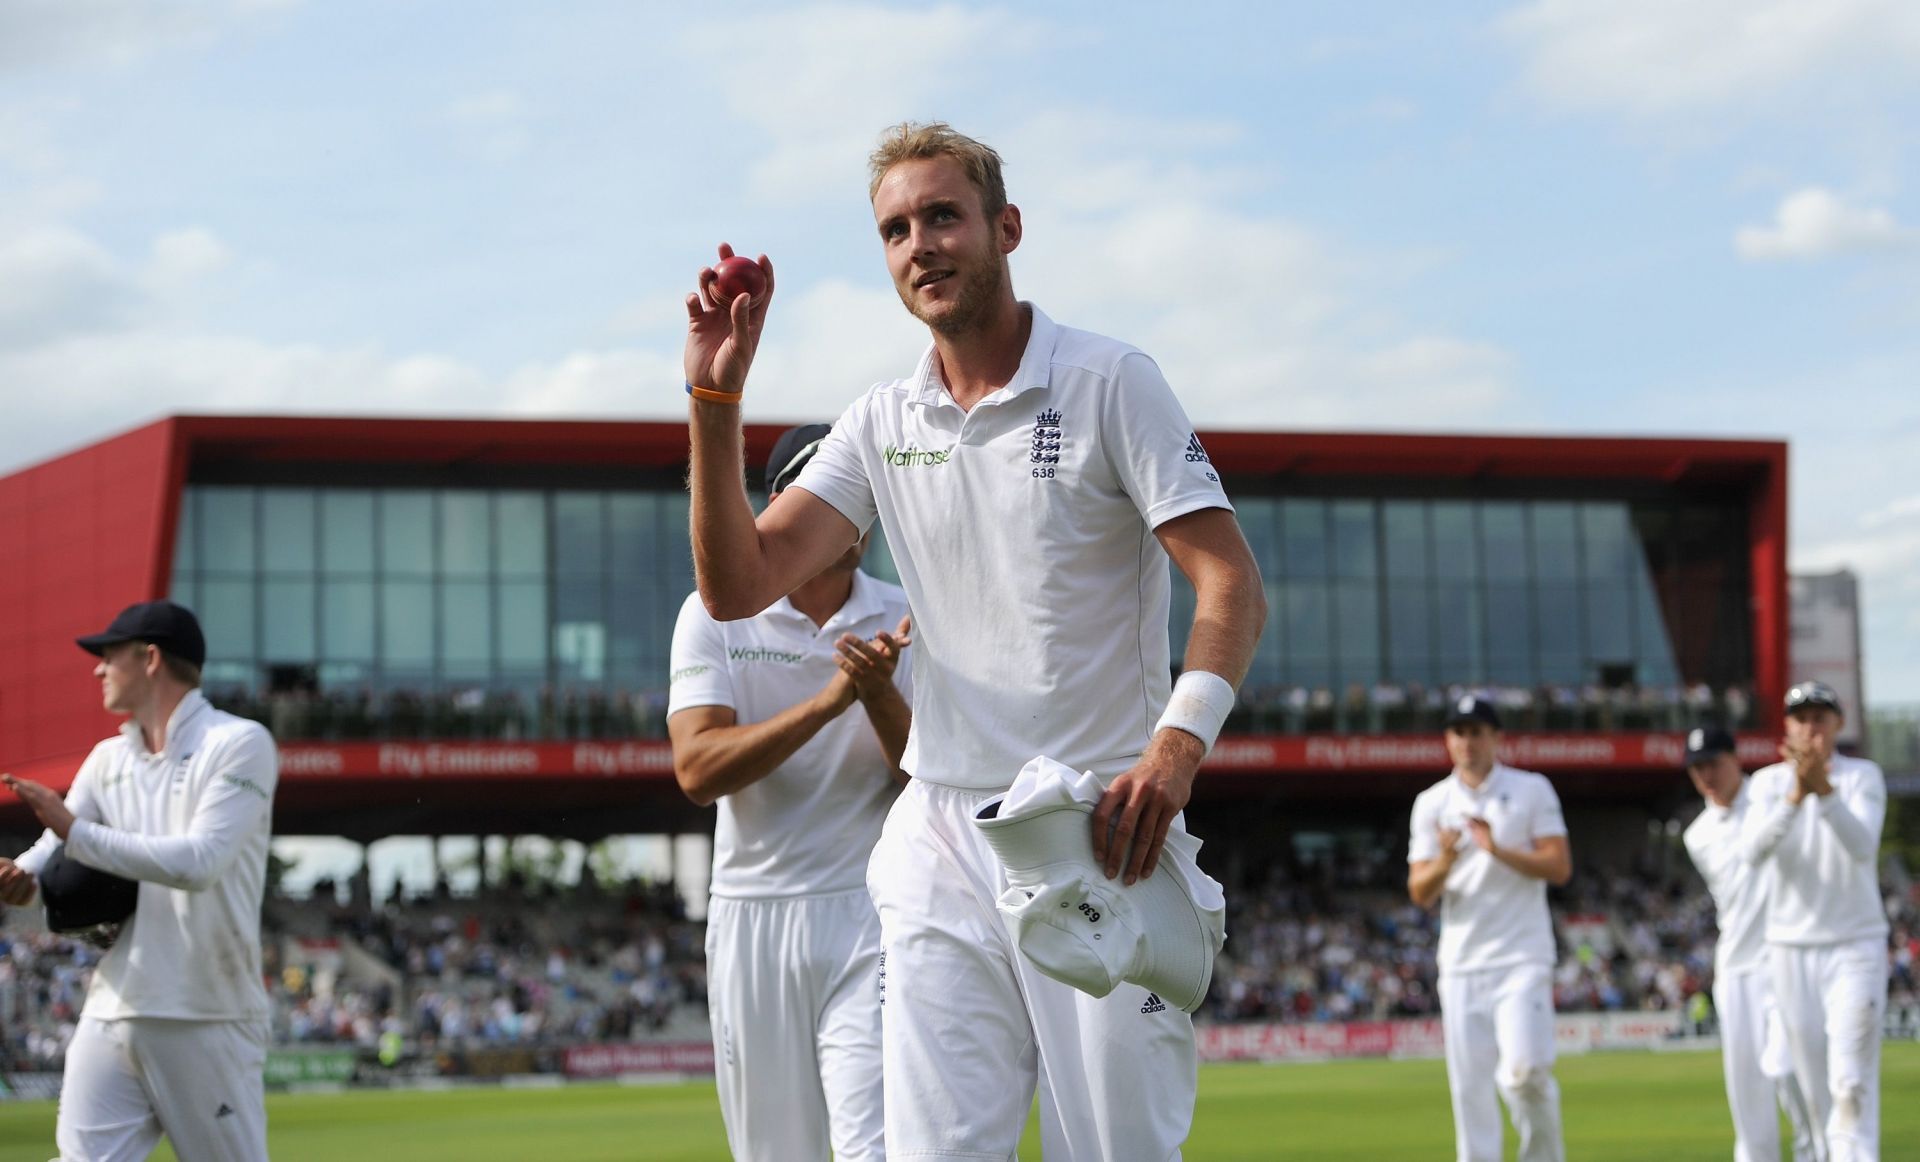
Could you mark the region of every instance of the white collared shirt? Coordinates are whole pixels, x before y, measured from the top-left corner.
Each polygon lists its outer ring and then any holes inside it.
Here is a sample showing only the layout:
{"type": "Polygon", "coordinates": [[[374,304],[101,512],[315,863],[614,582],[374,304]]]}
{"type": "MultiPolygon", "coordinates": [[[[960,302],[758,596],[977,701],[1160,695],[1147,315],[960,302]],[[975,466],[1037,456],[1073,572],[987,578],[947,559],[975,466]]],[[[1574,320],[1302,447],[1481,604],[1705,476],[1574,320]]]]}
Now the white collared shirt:
{"type": "Polygon", "coordinates": [[[1794,946],[1832,944],[1886,935],[1889,925],[1879,890],[1877,857],[1887,803],[1884,775],[1874,762],[1836,754],[1830,762],[1831,794],[1804,797],[1797,807],[1786,800],[1797,779],[1791,763],[1775,763],[1755,773],[1749,786],[1753,801],[1741,834],[1747,859],[1760,868],[1769,898],[1766,938],[1769,942],[1794,946]]]}
{"type": "Polygon", "coordinates": [[[1496,763],[1478,789],[1470,788],[1455,772],[1417,796],[1411,815],[1408,860],[1412,864],[1439,858],[1439,828],[1459,831],[1458,856],[1449,873],[1442,895],[1442,925],[1436,963],[1443,973],[1479,971],[1521,964],[1553,965],[1556,951],[1544,880],[1518,873],[1473,844],[1466,825],[1471,817],[1488,821],[1496,846],[1530,852],[1534,840],[1567,834],[1558,796],[1545,776],[1496,763]]]}
{"type": "MultiPolygon", "coordinates": [[[[65,802],[77,817],[66,842],[69,859],[140,882],[137,908],[94,974],[83,1012],[93,1018],[251,1019],[267,1016],[268,1002],[261,975],[260,924],[278,768],[276,747],[265,726],[215,709],[196,688],[188,693],[169,719],[165,745],[159,753],[148,753],[139,726],[131,721],[94,748],[77,773],[65,802]]],[[[49,831],[17,862],[37,875],[59,840],[49,831]]]]}
{"type": "Polygon", "coordinates": [[[1152,530],[1169,519],[1206,508],[1232,508],[1204,449],[1157,366],[1137,349],[1098,335],[1058,326],[1031,306],[1031,335],[1014,379],[965,412],[951,399],[930,347],[912,377],[876,385],[847,409],[795,484],[823,499],[863,531],[879,519],[917,617],[914,719],[904,765],[916,778],[967,789],[1004,790],[1027,761],[1042,753],[1106,778],[1127,769],[1143,751],[1170,695],[1168,559],[1152,530]]]}
{"type": "MultiPolygon", "coordinates": [[[[868,858],[897,791],[892,767],[864,708],[856,703],[820,730],[767,777],[718,799],[711,892],[726,898],[776,898],[852,890],[864,886],[868,858]]],[[[715,622],[694,593],[683,603],[672,640],[669,715],[694,707],[721,706],[733,709],[737,725],[765,721],[821,691],[837,672],[834,643],[845,632],[869,641],[881,631],[894,632],[909,608],[903,590],[857,571],[847,602],[821,627],[783,598],[752,619],[715,622]]],[[[910,698],[913,645],[893,673],[895,684],[910,698]]]]}
{"type": "Polygon", "coordinates": [[[1684,845],[1715,903],[1718,935],[1715,951],[1716,977],[1762,970],[1768,965],[1764,934],[1767,918],[1765,877],[1743,855],[1740,835],[1753,803],[1748,780],[1743,778],[1732,804],[1724,809],[1709,801],[1683,834],[1684,845]]]}

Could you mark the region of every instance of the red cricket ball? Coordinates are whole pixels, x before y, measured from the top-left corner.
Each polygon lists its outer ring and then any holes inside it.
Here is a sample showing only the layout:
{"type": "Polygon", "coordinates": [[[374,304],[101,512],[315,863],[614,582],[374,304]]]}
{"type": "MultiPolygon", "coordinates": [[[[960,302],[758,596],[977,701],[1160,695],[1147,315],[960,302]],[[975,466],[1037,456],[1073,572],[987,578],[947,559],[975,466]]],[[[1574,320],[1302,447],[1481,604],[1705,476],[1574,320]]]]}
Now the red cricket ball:
{"type": "Polygon", "coordinates": [[[717,305],[728,306],[742,293],[750,295],[750,306],[758,306],[767,294],[767,278],[760,266],[752,260],[741,256],[734,256],[722,260],[713,267],[716,277],[712,287],[717,305]]]}

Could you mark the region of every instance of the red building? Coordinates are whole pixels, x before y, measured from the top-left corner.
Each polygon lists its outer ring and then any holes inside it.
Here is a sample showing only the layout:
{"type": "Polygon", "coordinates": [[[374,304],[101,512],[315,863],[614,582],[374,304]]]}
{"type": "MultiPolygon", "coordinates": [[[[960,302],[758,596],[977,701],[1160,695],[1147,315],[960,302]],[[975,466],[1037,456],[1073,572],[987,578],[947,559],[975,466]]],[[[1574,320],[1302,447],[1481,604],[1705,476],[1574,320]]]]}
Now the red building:
{"type": "MultiPolygon", "coordinates": [[[[163,420],[0,478],[0,643],[11,663],[0,675],[0,766],[63,788],[92,744],[115,728],[73,637],[99,628],[125,603],[170,595],[200,611],[209,638],[208,695],[272,725],[284,748],[277,830],[356,837],[513,831],[591,839],[610,833],[693,831],[710,824],[674,787],[661,719],[672,617],[690,586],[681,424],[194,416],[163,420]]],[[[1509,761],[1550,773],[1570,800],[1649,802],[1676,784],[1683,729],[1704,717],[1736,725],[1753,762],[1768,758],[1787,672],[1786,444],[1771,441],[1203,432],[1268,579],[1270,621],[1229,733],[1211,756],[1200,802],[1279,796],[1331,806],[1355,800],[1405,800],[1447,768],[1436,722],[1452,690],[1491,689],[1508,709],[1509,761]]],[[[0,802],[0,831],[31,831],[24,809],[0,802]]],[[[748,428],[749,463],[760,460],[778,429],[748,428]]],[[[1176,596],[1176,655],[1186,613],[1176,596]]]]}

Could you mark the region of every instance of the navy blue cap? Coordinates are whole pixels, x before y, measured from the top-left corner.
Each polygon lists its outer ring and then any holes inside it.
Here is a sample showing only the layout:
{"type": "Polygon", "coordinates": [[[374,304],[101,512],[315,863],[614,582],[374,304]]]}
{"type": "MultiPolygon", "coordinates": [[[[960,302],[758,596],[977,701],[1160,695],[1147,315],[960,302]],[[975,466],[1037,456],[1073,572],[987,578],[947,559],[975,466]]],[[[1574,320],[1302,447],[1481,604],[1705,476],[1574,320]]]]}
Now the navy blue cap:
{"type": "Polygon", "coordinates": [[[1806,706],[1825,707],[1844,715],[1844,710],[1838,694],[1831,686],[1816,680],[1809,680],[1796,685],[1788,691],[1784,701],[1784,710],[1789,713],[1806,706]]]}
{"type": "Polygon", "coordinates": [[[1492,701],[1478,694],[1467,694],[1458,699],[1450,708],[1445,721],[1446,728],[1477,721],[1497,730],[1502,728],[1501,720],[1492,701]]]}
{"type": "Polygon", "coordinates": [[[806,424],[787,429],[777,438],[767,461],[765,472],[766,489],[769,495],[782,491],[794,481],[806,464],[817,452],[832,428],[826,424],[806,424]]]}
{"type": "Polygon", "coordinates": [[[37,877],[46,912],[47,926],[54,931],[65,932],[90,928],[97,925],[122,922],[136,909],[139,891],[137,882],[83,864],[67,856],[65,843],[55,847],[37,877]]]}
{"type": "Polygon", "coordinates": [[[1715,726],[1702,726],[1690,731],[1686,739],[1685,765],[1691,767],[1722,753],[1737,753],[1737,744],[1732,734],[1723,728],[1715,726]]]}
{"type": "Polygon", "coordinates": [[[206,654],[205,640],[197,618],[185,607],[167,600],[134,604],[123,610],[104,631],[75,639],[80,647],[97,656],[103,655],[108,646],[135,641],[148,643],[197,667],[204,666],[206,654]]]}

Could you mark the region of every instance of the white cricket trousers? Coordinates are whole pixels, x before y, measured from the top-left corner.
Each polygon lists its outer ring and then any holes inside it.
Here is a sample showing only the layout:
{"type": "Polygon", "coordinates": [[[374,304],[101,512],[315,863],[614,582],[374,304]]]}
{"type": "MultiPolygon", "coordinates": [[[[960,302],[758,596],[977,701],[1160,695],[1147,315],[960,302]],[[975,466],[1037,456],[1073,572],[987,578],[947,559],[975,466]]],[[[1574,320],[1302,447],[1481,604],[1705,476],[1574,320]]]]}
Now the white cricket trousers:
{"type": "Polygon", "coordinates": [[[732,1156],[742,1162],[879,1162],[884,1159],[879,982],[879,921],[865,887],[830,894],[772,899],[711,899],[706,940],[710,1016],[720,1102],[732,1156]]]}
{"type": "Polygon", "coordinates": [[[206,1021],[151,1018],[104,1020],[83,1016],[68,1050],[55,1132],[62,1162],[140,1162],[148,1157],[164,1132],[178,1157],[191,1162],[265,1162],[267,1155],[264,1073],[269,1036],[266,1021],[206,1021]]]}
{"type": "Polygon", "coordinates": [[[1503,1098],[1519,1139],[1518,1162],[1564,1162],[1559,1090],[1551,1069],[1555,1059],[1555,1016],[1552,1001],[1551,966],[1528,964],[1486,970],[1443,974],[1437,980],[1455,1130],[1457,1162],[1501,1162],[1503,1155],[1499,1100],[1503,1098]]]}
{"type": "Polygon", "coordinates": [[[1769,944],[1774,995],[1785,1029],[1795,1072],[1811,1112],[1816,1135],[1824,1141],[1822,1157],[1831,1162],[1876,1162],[1879,1158],[1879,1082],[1882,1026],[1888,990],[1888,964],[1884,937],[1878,936],[1838,944],[1803,946],[1769,944]]]}
{"type": "Polygon", "coordinates": [[[1793,1162],[1819,1162],[1811,1113],[1794,1075],[1783,1022],[1774,1003],[1768,970],[1763,965],[1747,971],[1725,974],[1715,980],[1713,996],[1722,1045],[1725,1082],[1735,1133],[1734,1162],[1780,1162],[1779,1110],[1786,1111],[1792,1131],[1793,1162]]]}
{"type": "Polygon", "coordinates": [[[1197,1085],[1197,1056],[1191,1018],[1139,986],[1125,984],[1099,999],[1042,975],[1017,951],[995,908],[1007,884],[1002,868],[970,819],[990,794],[913,780],[896,800],[869,865],[868,880],[882,927],[886,1142],[892,1162],[915,1159],[1013,1160],[1037,1086],[1045,1162],[1167,1162],[1178,1158],[1191,1124],[1197,1085]]]}

